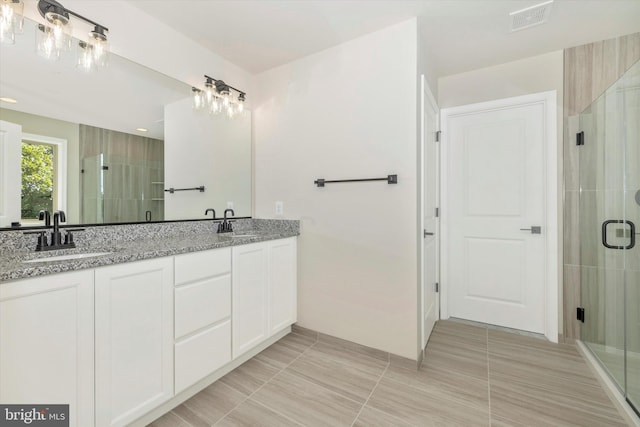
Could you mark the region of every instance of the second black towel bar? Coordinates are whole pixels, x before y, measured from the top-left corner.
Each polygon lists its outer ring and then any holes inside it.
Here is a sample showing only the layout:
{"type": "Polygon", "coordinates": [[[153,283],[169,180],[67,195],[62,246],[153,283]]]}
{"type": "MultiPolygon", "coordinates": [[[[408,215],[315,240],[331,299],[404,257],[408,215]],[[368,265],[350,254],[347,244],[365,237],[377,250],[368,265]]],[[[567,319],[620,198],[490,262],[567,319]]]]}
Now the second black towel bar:
{"type": "Polygon", "coordinates": [[[384,178],[374,178],[356,179],[334,180],[317,179],[313,182],[319,187],[323,187],[329,183],[339,183],[354,182],[377,181],[385,181],[389,184],[398,184],[397,175],[393,175],[389,175],[384,178]]]}
{"type": "Polygon", "coordinates": [[[163,190],[172,194],[175,192],[182,191],[193,191],[197,190],[201,192],[204,192],[205,190],[205,186],[199,186],[201,187],[187,188],[183,188],[181,189],[171,188],[163,190]]]}

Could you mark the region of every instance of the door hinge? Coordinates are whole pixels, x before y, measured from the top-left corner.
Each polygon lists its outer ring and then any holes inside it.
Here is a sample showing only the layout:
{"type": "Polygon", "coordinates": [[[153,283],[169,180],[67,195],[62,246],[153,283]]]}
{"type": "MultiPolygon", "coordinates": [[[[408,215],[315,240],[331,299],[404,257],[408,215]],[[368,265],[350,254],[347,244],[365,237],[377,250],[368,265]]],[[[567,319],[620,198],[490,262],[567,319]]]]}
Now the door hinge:
{"type": "Polygon", "coordinates": [[[583,324],[585,321],[585,309],[582,307],[577,307],[577,320],[581,321],[583,324]]]}
{"type": "Polygon", "coordinates": [[[435,292],[438,293],[439,291],[439,284],[437,281],[435,284],[435,292]]]}
{"type": "Polygon", "coordinates": [[[436,207],[435,210],[435,217],[439,217],[439,207],[436,207]]]}
{"type": "Polygon", "coordinates": [[[584,145],[584,131],[583,131],[576,133],[576,145],[579,146],[584,145]]]}
{"type": "Polygon", "coordinates": [[[436,130],[435,137],[435,142],[440,142],[441,138],[441,132],[439,129],[437,132],[436,130]]]}

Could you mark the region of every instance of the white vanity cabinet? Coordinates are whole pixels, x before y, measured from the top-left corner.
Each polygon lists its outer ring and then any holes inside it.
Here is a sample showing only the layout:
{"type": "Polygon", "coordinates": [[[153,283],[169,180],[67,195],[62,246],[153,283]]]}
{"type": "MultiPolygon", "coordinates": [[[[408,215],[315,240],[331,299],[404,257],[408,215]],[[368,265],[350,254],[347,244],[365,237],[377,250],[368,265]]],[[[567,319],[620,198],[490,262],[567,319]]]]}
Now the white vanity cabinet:
{"type": "Polygon", "coordinates": [[[101,427],[125,425],[170,399],[174,391],[174,359],[173,258],[167,257],[99,268],[95,270],[95,337],[96,424],[101,427]]]}
{"type": "Polygon", "coordinates": [[[233,357],[236,358],[266,339],[296,321],[296,237],[232,247],[232,303],[233,357]]]}
{"type": "Polygon", "coordinates": [[[297,242],[296,238],[288,238],[266,242],[268,247],[268,271],[269,275],[268,290],[268,312],[269,318],[268,323],[270,336],[295,323],[297,319],[297,242]]]}
{"type": "Polygon", "coordinates": [[[179,393],[231,361],[231,248],[218,249],[179,255],[175,257],[175,392],[179,393]]]}
{"type": "Polygon", "coordinates": [[[94,291],[92,270],[87,270],[22,280],[0,285],[0,401],[4,404],[70,404],[70,426],[85,427],[94,425],[94,314],[93,307],[94,291]]]}
{"type": "Polygon", "coordinates": [[[4,404],[70,404],[70,425],[77,427],[110,427],[130,425],[144,425],[160,415],[160,411],[182,402],[186,396],[198,391],[287,332],[287,328],[296,321],[296,237],[183,254],[20,280],[0,284],[0,402],[4,404]]]}

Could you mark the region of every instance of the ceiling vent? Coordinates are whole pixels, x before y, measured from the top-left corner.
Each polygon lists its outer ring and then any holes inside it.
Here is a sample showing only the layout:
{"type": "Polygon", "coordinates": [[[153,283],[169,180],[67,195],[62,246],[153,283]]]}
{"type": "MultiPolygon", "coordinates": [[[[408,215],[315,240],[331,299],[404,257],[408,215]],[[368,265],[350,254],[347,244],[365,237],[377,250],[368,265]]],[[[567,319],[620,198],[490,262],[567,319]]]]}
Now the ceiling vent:
{"type": "Polygon", "coordinates": [[[510,13],[509,15],[511,19],[511,31],[513,32],[518,31],[548,22],[549,17],[553,0],[551,0],[543,3],[526,8],[510,13]]]}

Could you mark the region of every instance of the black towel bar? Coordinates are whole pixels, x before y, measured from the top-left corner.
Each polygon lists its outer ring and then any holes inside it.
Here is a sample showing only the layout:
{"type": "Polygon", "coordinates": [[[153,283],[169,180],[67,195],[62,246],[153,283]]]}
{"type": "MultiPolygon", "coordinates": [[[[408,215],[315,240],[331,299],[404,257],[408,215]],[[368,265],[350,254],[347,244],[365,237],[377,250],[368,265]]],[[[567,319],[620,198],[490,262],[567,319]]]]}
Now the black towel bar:
{"type": "Polygon", "coordinates": [[[397,175],[393,175],[389,175],[383,178],[374,178],[356,179],[334,180],[317,179],[313,182],[319,187],[324,187],[325,184],[332,183],[358,182],[373,181],[385,181],[389,184],[398,184],[397,175]]]}
{"type": "Polygon", "coordinates": [[[178,189],[172,188],[166,189],[163,191],[171,193],[172,195],[174,192],[181,191],[193,191],[197,190],[201,192],[204,192],[205,190],[205,186],[199,186],[201,187],[187,188],[178,189]]]}

